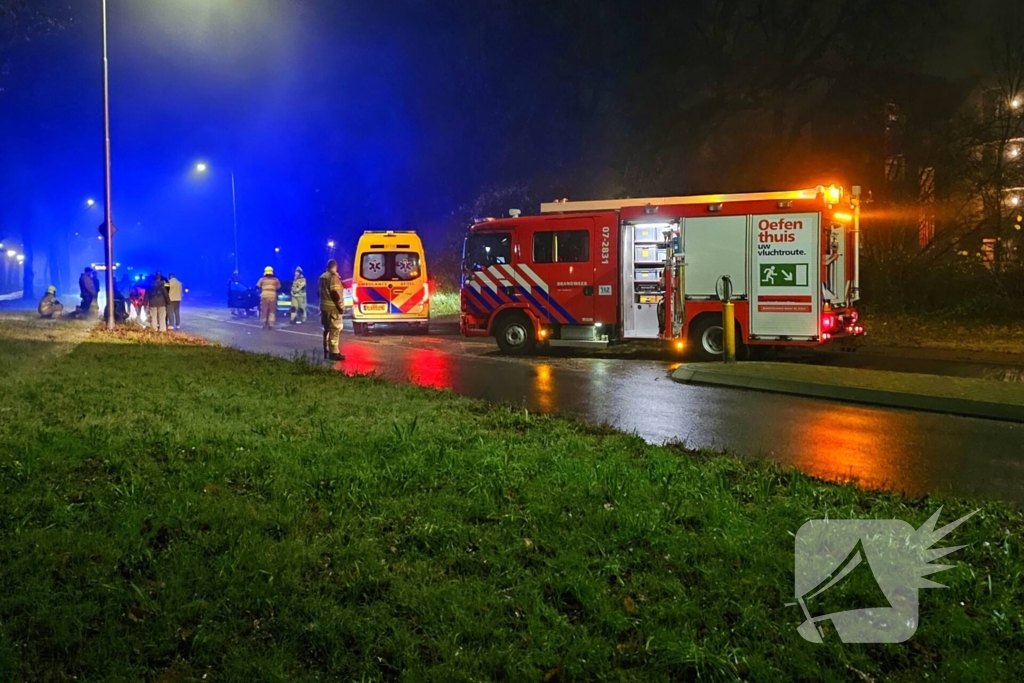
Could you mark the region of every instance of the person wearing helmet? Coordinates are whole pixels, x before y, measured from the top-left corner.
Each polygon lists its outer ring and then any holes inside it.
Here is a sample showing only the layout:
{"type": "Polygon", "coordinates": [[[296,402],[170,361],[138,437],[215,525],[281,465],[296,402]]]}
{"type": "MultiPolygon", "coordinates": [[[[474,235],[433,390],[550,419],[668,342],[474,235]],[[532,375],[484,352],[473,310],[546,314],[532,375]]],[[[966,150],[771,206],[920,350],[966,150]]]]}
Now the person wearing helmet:
{"type": "Polygon", "coordinates": [[[274,276],[274,272],[272,267],[269,266],[264,269],[264,276],[258,281],[256,286],[260,291],[260,315],[262,324],[264,329],[274,329],[274,325],[276,321],[277,295],[281,285],[280,280],[274,276]]]}
{"type": "Polygon", "coordinates": [[[38,311],[41,318],[51,319],[61,317],[64,307],[56,298],[56,288],[52,285],[47,288],[46,293],[39,302],[38,311]]]}
{"type": "Polygon", "coordinates": [[[291,288],[290,319],[293,324],[300,324],[306,321],[307,317],[307,293],[306,288],[307,284],[301,267],[296,267],[291,288]]]}

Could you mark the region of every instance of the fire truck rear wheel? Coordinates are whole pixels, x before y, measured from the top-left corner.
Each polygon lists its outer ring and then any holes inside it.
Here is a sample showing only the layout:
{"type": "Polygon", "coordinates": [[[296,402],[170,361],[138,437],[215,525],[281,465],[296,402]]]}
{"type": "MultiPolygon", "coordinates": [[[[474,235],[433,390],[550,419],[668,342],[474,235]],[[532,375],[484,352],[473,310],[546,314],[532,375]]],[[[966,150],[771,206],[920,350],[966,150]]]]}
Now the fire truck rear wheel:
{"type": "MultiPolygon", "coordinates": [[[[724,337],[720,316],[712,314],[699,317],[692,325],[690,333],[690,346],[700,360],[716,360],[722,357],[724,350],[724,337]]],[[[736,357],[740,360],[747,360],[751,359],[750,347],[742,343],[741,329],[737,323],[735,328],[736,342],[736,357]]]]}
{"type": "Polygon", "coordinates": [[[691,347],[701,360],[715,360],[723,355],[724,347],[724,336],[721,321],[713,316],[706,316],[696,320],[690,332],[691,347]]]}
{"type": "Polygon", "coordinates": [[[499,350],[508,355],[524,355],[530,353],[536,345],[536,340],[533,327],[525,316],[521,314],[510,314],[500,320],[495,331],[495,336],[499,350]]]}

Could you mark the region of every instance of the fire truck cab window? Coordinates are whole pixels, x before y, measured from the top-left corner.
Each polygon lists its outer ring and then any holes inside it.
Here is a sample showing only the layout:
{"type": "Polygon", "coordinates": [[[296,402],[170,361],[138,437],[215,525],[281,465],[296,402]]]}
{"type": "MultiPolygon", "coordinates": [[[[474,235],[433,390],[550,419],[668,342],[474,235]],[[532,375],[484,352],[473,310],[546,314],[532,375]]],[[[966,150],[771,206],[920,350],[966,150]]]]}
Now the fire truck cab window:
{"type": "Polygon", "coordinates": [[[586,230],[575,230],[573,231],[562,231],[540,232],[535,233],[533,239],[533,263],[543,264],[550,263],[581,263],[589,261],[589,253],[590,233],[586,230]]]}
{"type": "Polygon", "coordinates": [[[480,233],[470,235],[465,242],[464,271],[473,272],[484,270],[492,266],[509,264],[511,260],[511,235],[507,233],[480,233]]]}

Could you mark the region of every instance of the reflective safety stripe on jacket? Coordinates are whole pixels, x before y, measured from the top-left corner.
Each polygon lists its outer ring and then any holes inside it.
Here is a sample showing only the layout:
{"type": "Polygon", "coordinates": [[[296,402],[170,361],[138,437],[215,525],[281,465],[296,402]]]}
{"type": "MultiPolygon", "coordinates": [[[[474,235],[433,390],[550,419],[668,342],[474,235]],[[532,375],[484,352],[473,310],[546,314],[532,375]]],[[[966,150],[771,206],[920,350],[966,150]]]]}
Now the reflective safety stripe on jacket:
{"type": "Polygon", "coordinates": [[[38,306],[38,313],[41,315],[48,315],[53,312],[54,306],[56,299],[55,295],[48,293],[43,296],[43,297],[38,306]]]}
{"type": "Polygon", "coordinates": [[[337,293],[339,302],[343,301],[343,288],[339,275],[330,271],[326,271],[320,276],[318,284],[318,292],[321,312],[334,313],[339,312],[339,307],[335,304],[331,294],[332,291],[337,293]]]}
{"type": "Polygon", "coordinates": [[[274,276],[263,276],[257,283],[257,288],[260,289],[261,295],[261,299],[277,299],[277,293],[281,286],[280,280],[274,276]]]}

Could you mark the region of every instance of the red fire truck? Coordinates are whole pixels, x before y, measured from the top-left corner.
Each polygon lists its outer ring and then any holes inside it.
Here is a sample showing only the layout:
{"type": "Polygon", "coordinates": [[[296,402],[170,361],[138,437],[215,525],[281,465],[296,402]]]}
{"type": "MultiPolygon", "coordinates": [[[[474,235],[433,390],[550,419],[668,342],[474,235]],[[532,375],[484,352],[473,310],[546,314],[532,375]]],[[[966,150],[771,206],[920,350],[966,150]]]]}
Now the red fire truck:
{"type": "Polygon", "coordinates": [[[543,203],[540,215],[492,219],[472,225],[465,241],[461,298],[461,330],[465,336],[493,336],[505,354],[528,354],[539,342],[553,346],[600,347],[623,340],[659,340],[681,350],[687,341],[700,357],[712,358],[723,353],[722,298],[729,287],[735,306],[736,338],[745,348],[780,345],[819,345],[839,337],[863,334],[854,305],[859,297],[859,186],[846,196],[842,188],[820,186],[812,189],[761,193],[543,203]]]}

